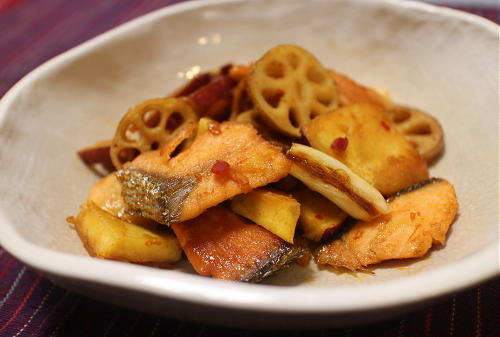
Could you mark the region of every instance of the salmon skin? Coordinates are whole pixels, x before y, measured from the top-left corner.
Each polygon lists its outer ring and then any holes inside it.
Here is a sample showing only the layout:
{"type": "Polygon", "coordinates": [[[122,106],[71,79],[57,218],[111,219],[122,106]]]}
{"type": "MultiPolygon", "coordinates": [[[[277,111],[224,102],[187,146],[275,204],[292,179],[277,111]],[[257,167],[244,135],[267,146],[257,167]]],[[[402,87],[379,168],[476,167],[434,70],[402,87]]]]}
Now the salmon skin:
{"type": "Polygon", "coordinates": [[[149,173],[140,169],[127,168],[120,171],[117,175],[122,183],[122,196],[128,206],[127,212],[133,215],[153,219],[160,223],[167,224],[180,217],[181,208],[183,203],[196,184],[196,177],[174,178],[165,178],[159,175],[149,173]]]}
{"type": "Polygon", "coordinates": [[[221,206],[217,206],[209,209],[204,213],[196,218],[185,222],[172,224],[173,229],[189,261],[198,274],[226,280],[253,282],[259,282],[287,266],[294,260],[304,254],[302,248],[290,244],[263,228],[242,218],[221,206]]]}
{"type": "Polygon", "coordinates": [[[217,126],[217,132],[206,131],[196,137],[191,146],[171,159],[162,154],[161,150],[144,152],[116,174],[122,186],[122,193],[124,200],[132,214],[146,217],[167,225],[191,219],[199,215],[205,210],[218,204],[234,196],[279,180],[288,174],[291,164],[290,160],[276,147],[257,134],[256,130],[250,124],[234,122],[225,122],[217,126]],[[230,174],[223,176],[212,170],[216,162],[225,162],[230,174]]]}
{"type": "Polygon", "coordinates": [[[386,260],[422,257],[426,254],[433,244],[444,244],[446,240],[446,234],[457,213],[458,204],[454,187],[444,179],[433,178],[398,192],[388,199],[389,211],[388,213],[368,221],[358,221],[341,234],[340,238],[320,246],[315,253],[315,259],[318,264],[326,264],[336,267],[341,267],[353,270],[363,270],[366,266],[378,263],[386,260]]]}

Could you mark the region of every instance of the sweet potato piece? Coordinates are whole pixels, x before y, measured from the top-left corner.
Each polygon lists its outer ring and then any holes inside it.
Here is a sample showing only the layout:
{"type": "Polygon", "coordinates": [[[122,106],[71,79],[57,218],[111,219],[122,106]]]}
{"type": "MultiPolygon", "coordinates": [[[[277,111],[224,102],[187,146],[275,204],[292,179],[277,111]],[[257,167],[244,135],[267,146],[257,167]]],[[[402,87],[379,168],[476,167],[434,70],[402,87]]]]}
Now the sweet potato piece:
{"type": "Polygon", "coordinates": [[[392,259],[401,259],[419,257],[424,256],[434,243],[444,244],[446,240],[446,234],[457,213],[458,205],[454,188],[450,183],[442,179],[431,179],[400,192],[389,199],[390,212],[370,221],[359,221],[338,239],[321,246],[315,253],[315,259],[318,264],[326,264],[338,267],[343,267],[354,271],[362,269],[369,265],[392,259]]]}
{"type": "Polygon", "coordinates": [[[291,196],[275,191],[262,189],[258,189],[249,193],[237,196],[230,201],[231,210],[237,214],[251,220],[261,226],[288,242],[293,243],[295,229],[300,213],[300,204],[291,196]]]}
{"type": "Polygon", "coordinates": [[[308,189],[302,189],[293,193],[294,196],[300,204],[300,216],[298,225],[303,231],[306,238],[315,241],[320,241],[324,239],[335,232],[347,217],[347,214],[332,202],[321,195],[308,189]]]}
{"type": "Polygon", "coordinates": [[[93,170],[100,175],[103,176],[115,170],[115,168],[112,162],[110,154],[111,140],[104,141],[98,142],[92,146],[83,149],[78,151],[77,153],[82,161],[93,170]]]}
{"type": "Polygon", "coordinates": [[[124,221],[101,209],[94,202],[89,202],[83,205],[80,212],[74,221],[76,230],[89,254],[94,257],[138,263],[170,263],[178,261],[181,257],[181,249],[177,240],[171,233],[165,233],[144,228],[124,221]]]}
{"type": "Polygon", "coordinates": [[[390,119],[379,106],[368,103],[358,103],[332,111],[317,117],[304,129],[304,133],[311,146],[326,153],[342,162],[386,196],[428,178],[428,173],[426,161],[403,136],[398,132],[390,119]],[[345,148],[336,146],[339,140],[345,140],[345,148]]]}
{"type": "Polygon", "coordinates": [[[212,79],[216,75],[209,73],[203,73],[198,75],[172,93],[166,96],[169,97],[179,97],[188,96],[197,90],[208,84],[212,79]]]}
{"type": "Polygon", "coordinates": [[[210,82],[191,93],[189,97],[196,104],[198,113],[203,116],[218,120],[222,120],[229,116],[231,105],[231,97],[233,89],[236,85],[236,81],[227,75],[218,75],[211,78],[210,82]]]}
{"type": "Polygon", "coordinates": [[[166,163],[158,151],[153,151],[142,154],[116,174],[122,185],[124,200],[135,213],[165,224],[189,220],[201,214],[204,210],[232,197],[258,187],[277,181],[288,174],[291,163],[276,147],[258,135],[256,131],[251,125],[232,122],[221,123],[218,132],[204,132],[195,139],[191,146],[166,163]],[[225,162],[231,171],[228,175],[218,174],[212,170],[217,162],[225,162]]]}
{"type": "Polygon", "coordinates": [[[442,152],[444,141],[443,132],[438,120],[434,117],[420,110],[394,104],[386,97],[380,94],[376,91],[360,84],[348,77],[330,70],[329,74],[334,79],[337,84],[340,98],[340,106],[346,106],[355,103],[371,103],[381,106],[390,117],[396,126],[397,130],[401,132],[404,136],[429,163],[433,160],[442,152]]]}
{"type": "Polygon", "coordinates": [[[262,227],[247,221],[221,206],[217,206],[208,210],[197,218],[181,223],[171,224],[173,229],[188,259],[198,274],[202,275],[211,276],[218,279],[257,282],[267,277],[286,266],[302,254],[300,248],[290,245],[262,227]]]}

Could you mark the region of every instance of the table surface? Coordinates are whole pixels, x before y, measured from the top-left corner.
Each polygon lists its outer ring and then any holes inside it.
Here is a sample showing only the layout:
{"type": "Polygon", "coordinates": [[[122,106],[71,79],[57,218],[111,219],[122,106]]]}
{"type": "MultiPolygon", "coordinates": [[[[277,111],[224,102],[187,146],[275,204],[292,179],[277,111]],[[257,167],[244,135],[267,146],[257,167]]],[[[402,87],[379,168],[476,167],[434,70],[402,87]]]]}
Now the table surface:
{"type": "MultiPolygon", "coordinates": [[[[499,317],[499,279],[491,280],[473,288],[453,295],[439,303],[418,311],[376,324],[338,329],[301,330],[289,331],[253,331],[180,321],[134,311],[95,301],[58,287],[38,273],[27,268],[0,247],[0,336],[196,336],[200,337],[217,336],[396,336],[500,336],[499,317]]],[[[27,73],[46,60],[103,32],[145,13],[181,1],[169,0],[93,0],[79,1],[57,0],[0,0],[0,97],[16,82],[27,73]]],[[[493,1],[463,1],[445,0],[446,5],[479,15],[499,23],[499,6],[493,1]]]]}

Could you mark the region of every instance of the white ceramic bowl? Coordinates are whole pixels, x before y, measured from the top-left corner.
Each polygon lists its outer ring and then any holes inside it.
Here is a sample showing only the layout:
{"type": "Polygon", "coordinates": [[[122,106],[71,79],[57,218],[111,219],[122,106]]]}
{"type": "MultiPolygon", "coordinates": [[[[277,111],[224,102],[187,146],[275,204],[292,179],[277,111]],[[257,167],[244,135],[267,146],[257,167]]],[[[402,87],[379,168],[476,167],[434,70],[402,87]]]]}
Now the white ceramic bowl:
{"type": "Polygon", "coordinates": [[[413,2],[384,0],[372,1],[214,1],[190,2],[156,11],[113,30],[59,56],[30,73],[5,95],[0,104],[0,244],[17,258],[48,276],[58,284],[98,299],[178,318],[240,326],[313,327],[359,323],[387,317],[492,277],[498,272],[498,26],[481,18],[456,11],[413,2]],[[445,177],[456,186],[460,203],[460,215],[452,228],[445,248],[433,250],[426,258],[409,263],[386,264],[373,275],[355,276],[296,266],[260,285],[223,282],[176,270],[164,270],[89,258],[65,218],[76,213],[89,188],[98,179],[76,157],[77,150],[98,140],[110,138],[118,121],[127,108],[145,99],[162,96],[185,81],[183,77],[198,66],[203,71],[230,62],[248,62],[257,58],[272,46],[284,43],[298,44],[313,52],[323,63],[364,83],[389,89],[395,101],[428,110],[440,120],[445,130],[446,152],[431,170],[433,176],[445,177]]]}

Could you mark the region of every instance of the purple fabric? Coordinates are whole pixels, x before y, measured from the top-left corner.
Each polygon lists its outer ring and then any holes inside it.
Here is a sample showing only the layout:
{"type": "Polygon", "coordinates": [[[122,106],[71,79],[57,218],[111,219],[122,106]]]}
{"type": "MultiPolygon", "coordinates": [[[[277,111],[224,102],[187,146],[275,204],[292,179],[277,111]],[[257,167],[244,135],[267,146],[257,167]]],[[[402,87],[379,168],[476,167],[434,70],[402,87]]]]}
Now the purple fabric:
{"type": "MultiPolygon", "coordinates": [[[[498,303],[500,279],[492,280],[469,290],[452,295],[436,305],[380,323],[343,329],[327,329],[300,331],[252,331],[179,321],[138,312],[95,301],[58,287],[14,258],[0,247],[0,336],[194,336],[204,337],[213,336],[364,336],[430,336],[500,336],[498,303]]],[[[40,64],[58,54],[86,40],[140,15],[180,1],[168,0],[91,0],[81,1],[59,0],[0,0],[0,97],[23,76],[40,64]]],[[[456,8],[480,15],[499,23],[499,8],[461,6],[456,8]]]]}

